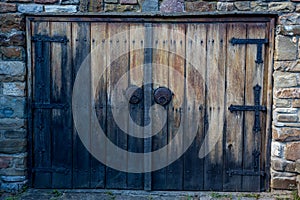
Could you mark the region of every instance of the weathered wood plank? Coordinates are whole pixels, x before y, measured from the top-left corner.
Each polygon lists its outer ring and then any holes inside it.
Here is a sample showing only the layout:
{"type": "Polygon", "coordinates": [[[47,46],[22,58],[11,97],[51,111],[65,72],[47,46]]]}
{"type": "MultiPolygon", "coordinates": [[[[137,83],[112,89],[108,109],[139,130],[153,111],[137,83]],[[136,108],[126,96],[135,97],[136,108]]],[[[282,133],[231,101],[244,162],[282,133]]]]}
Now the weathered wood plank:
{"type": "MultiPolygon", "coordinates": [[[[169,80],[168,87],[173,93],[172,100],[167,107],[168,107],[168,141],[171,141],[175,135],[179,134],[178,131],[181,123],[183,123],[183,113],[180,109],[184,109],[184,94],[185,82],[179,82],[180,80],[184,80],[185,70],[185,26],[184,24],[170,24],[169,41],[169,61],[168,68],[169,66],[168,74],[169,80]]],[[[173,163],[167,167],[167,185],[166,189],[173,190],[182,190],[183,184],[183,159],[179,158],[173,163]]],[[[182,149],[184,135],[183,133],[180,137],[179,143],[173,145],[169,143],[168,148],[168,160],[172,156],[176,155],[180,156],[182,149]]]]}
{"type": "MultiPolygon", "coordinates": [[[[51,168],[51,111],[47,109],[37,109],[33,111],[34,122],[33,120],[34,128],[34,165],[35,169],[34,178],[34,186],[38,188],[51,188],[51,171],[44,171],[36,169],[38,168],[51,168]]],[[[35,42],[34,53],[34,68],[33,81],[34,85],[33,92],[33,101],[39,103],[50,103],[50,87],[51,80],[50,69],[50,43],[35,42]]],[[[34,24],[33,31],[34,35],[37,34],[49,35],[50,31],[50,26],[48,22],[38,22],[34,24]]]]}
{"type": "Polygon", "coordinates": [[[205,24],[193,25],[195,24],[188,24],[186,31],[186,81],[194,90],[196,99],[191,100],[188,94],[190,93],[188,85],[185,86],[187,102],[193,103],[187,105],[189,110],[193,111],[185,123],[189,126],[195,121],[195,117],[199,116],[199,121],[198,132],[196,137],[194,141],[187,151],[184,156],[184,190],[199,190],[203,189],[204,173],[204,159],[198,156],[200,148],[204,138],[204,125],[205,103],[205,90],[206,68],[206,36],[207,30],[205,24]],[[200,115],[196,113],[200,111],[200,115]]]}
{"type": "Polygon", "coordinates": [[[208,124],[206,128],[206,136],[205,147],[208,154],[205,158],[204,187],[205,190],[222,190],[223,174],[223,136],[225,105],[224,107],[225,85],[225,59],[226,47],[225,43],[226,37],[226,24],[209,24],[207,34],[207,75],[206,79],[207,87],[207,93],[206,100],[207,104],[206,108],[208,124]]]}
{"type": "MultiPolygon", "coordinates": [[[[90,188],[90,155],[89,153],[81,141],[76,130],[74,128],[73,141],[73,188],[90,188]]],[[[81,66],[82,62],[89,56],[90,50],[90,23],[82,22],[84,23],[78,22],[80,23],[72,23],[72,43],[73,69],[73,80],[75,80],[76,74],[81,66]]],[[[90,117],[90,101],[87,101],[87,108],[85,113],[79,113],[85,117],[90,117]]],[[[87,70],[90,70],[90,65],[89,61],[84,63],[86,68],[87,66],[87,70]]],[[[86,138],[90,138],[90,129],[86,131],[86,138]]],[[[82,101],[86,101],[87,97],[83,97],[82,101]]],[[[90,86],[85,88],[89,88],[88,94],[90,94],[90,86]]],[[[86,84],[90,85],[90,82],[87,80],[86,84]]],[[[92,95],[88,95],[88,99],[89,97],[92,95]]]]}
{"type": "MultiPolygon", "coordinates": [[[[128,120],[129,113],[125,111],[123,104],[128,104],[127,100],[124,95],[124,92],[122,83],[117,87],[115,87],[117,83],[120,79],[122,75],[128,72],[129,62],[129,43],[128,45],[129,37],[129,24],[114,23],[109,25],[107,32],[109,41],[109,53],[107,63],[110,67],[107,76],[108,81],[108,86],[107,90],[108,96],[107,104],[108,108],[107,121],[107,135],[109,139],[113,142],[120,148],[127,150],[127,132],[123,132],[118,126],[115,122],[114,116],[112,114],[112,109],[115,109],[116,116],[120,117],[120,119],[128,120]],[[113,91],[115,93],[117,98],[112,99],[112,95],[113,91]]],[[[119,171],[107,167],[107,174],[106,178],[107,188],[123,189],[127,187],[127,173],[119,171]]],[[[115,159],[114,155],[107,154],[107,159],[115,159]]],[[[122,129],[128,131],[128,123],[122,129]]],[[[127,163],[123,163],[126,167],[127,163]]],[[[128,85],[128,81],[126,84],[128,85]]]]}
{"type": "MultiPolygon", "coordinates": [[[[246,66],[246,81],[245,85],[248,87],[245,87],[245,105],[254,105],[254,98],[253,87],[257,84],[264,88],[263,84],[264,76],[264,63],[260,64],[255,63],[257,52],[257,45],[247,45],[246,66]]],[[[243,168],[249,170],[253,170],[255,161],[253,156],[254,151],[261,151],[261,134],[265,134],[265,129],[262,128],[262,131],[258,132],[257,133],[253,131],[254,120],[255,116],[254,112],[245,112],[245,126],[244,139],[243,168]]],[[[266,25],[263,23],[256,23],[247,25],[247,38],[263,39],[266,37],[265,32],[266,25]]],[[[260,191],[260,176],[244,176],[243,180],[242,191],[260,191]]],[[[261,91],[260,104],[262,101],[263,91],[261,91]]],[[[263,113],[259,113],[261,117],[260,120],[264,119],[262,117],[263,113]]],[[[260,171],[260,161],[257,166],[260,171]]],[[[261,123],[261,126],[266,124],[265,123],[261,123]]]]}
{"type": "Polygon", "coordinates": [[[229,176],[226,172],[229,170],[242,169],[243,149],[243,132],[244,112],[239,112],[231,113],[228,109],[231,104],[236,105],[244,105],[245,71],[245,55],[246,49],[245,45],[233,45],[229,43],[232,38],[246,38],[246,24],[237,24],[227,24],[227,36],[226,41],[228,42],[227,47],[227,59],[226,80],[227,84],[226,91],[226,126],[226,132],[225,155],[226,153],[223,189],[226,191],[240,191],[241,188],[242,178],[240,175],[229,176]]]}
{"type": "MultiPolygon", "coordinates": [[[[107,97],[106,82],[106,52],[108,44],[106,40],[107,38],[107,23],[92,23],[91,26],[91,78],[92,84],[91,101],[92,109],[95,109],[97,117],[96,121],[91,120],[91,129],[92,133],[91,144],[92,152],[97,151],[93,149],[99,149],[99,145],[100,141],[96,140],[97,136],[96,129],[98,123],[104,132],[106,132],[106,111],[107,113],[106,106],[107,97]]],[[[91,157],[91,188],[105,188],[105,178],[106,168],[104,164],[103,164],[94,157],[91,157]]],[[[100,142],[105,145],[101,145],[101,153],[106,154],[106,146],[104,141],[100,142]]]]}
{"type": "MultiPolygon", "coordinates": [[[[153,90],[161,86],[168,87],[168,71],[169,49],[169,34],[170,30],[168,24],[153,24],[153,63],[156,63],[152,70],[153,82],[153,90]],[[161,84],[154,84],[159,83],[161,84]]],[[[152,172],[152,186],[153,190],[158,190],[167,188],[166,166],[165,168],[152,172]]],[[[152,142],[152,151],[158,150],[168,144],[168,131],[167,129],[169,125],[165,124],[161,131],[154,136],[152,142]]],[[[160,119],[161,118],[155,110],[152,114],[152,119],[160,119]]],[[[166,161],[167,155],[160,154],[160,160],[166,161]]],[[[156,123],[153,123],[152,126],[156,126],[156,123]]],[[[152,128],[155,129],[155,127],[152,128]]]]}
{"type": "MultiPolygon", "coordinates": [[[[52,130],[52,168],[62,168],[66,169],[65,173],[61,173],[54,171],[52,175],[52,188],[72,188],[72,153],[70,150],[72,147],[72,119],[71,106],[65,109],[53,109],[52,112],[51,122],[52,130]]],[[[55,103],[70,104],[72,97],[72,87],[71,89],[72,77],[71,52],[71,47],[70,42],[66,44],[52,42],[51,47],[51,72],[52,76],[51,89],[52,93],[51,98],[51,103],[55,103]]],[[[71,23],[53,22],[51,25],[51,36],[66,36],[70,40],[71,38],[71,23]]]]}
{"type": "MultiPolygon", "coordinates": [[[[130,24],[130,34],[129,38],[130,46],[130,63],[129,68],[130,72],[129,83],[130,86],[135,86],[142,87],[144,77],[143,74],[144,54],[145,40],[145,29],[143,24],[130,24]]],[[[128,123],[129,128],[128,131],[137,134],[139,130],[131,123],[135,123],[136,125],[143,126],[144,116],[143,110],[144,104],[143,100],[137,104],[130,104],[130,116],[132,120],[128,123]]],[[[127,173],[127,179],[128,189],[143,189],[144,177],[143,173],[127,173]]],[[[134,138],[132,137],[128,137],[128,151],[131,152],[144,153],[144,144],[143,139],[134,138]]],[[[137,164],[135,167],[139,167],[137,165],[144,166],[144,163],[142,161],[138,163],[133,159],[135,158],[129,155],[128,158],[128,170],[130,171],[130,167],[133,162],[137,164]]]]}

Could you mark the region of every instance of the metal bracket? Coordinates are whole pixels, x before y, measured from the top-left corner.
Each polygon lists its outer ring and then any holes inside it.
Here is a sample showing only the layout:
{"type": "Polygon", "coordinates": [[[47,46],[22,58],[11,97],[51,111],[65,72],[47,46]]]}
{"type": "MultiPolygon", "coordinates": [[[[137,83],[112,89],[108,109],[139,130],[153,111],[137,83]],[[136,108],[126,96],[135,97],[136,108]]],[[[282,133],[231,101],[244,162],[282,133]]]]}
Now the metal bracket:
{"type": "Polygon", "coordinates": [[[234,175],[247,176],[265,176],[265,172],[264,171],[260,171],[246,170],[230,170],[226,171],[226,172],[230,178],[231,177],[234,175]]]}
{"type": "Polygon", "coordinates": [[[32,106],[33,109],[63,109],[65,110],[69,108],[69,104],[65,103],[66,104],[58,103],[33,103],[32,106]]]}
{"type": "Polygon", "coordinates": [[[36,34],[38,35],[32,36],[31,40],[35,42],[54,42],[67,44],[67,42],[69,42],[68,38],[65,36],[55,36],[51,37],[47,35],[42,35],[36,34]]]}
{"type": "Polygon", "coordinates": [[[260,113],[261,111],[265,112],[267,110],[266,106],[264,106],[260,105],[260,94],[261,88],[257,83],[257,85],[253,87],[254,93],[254,97],[255,105],[251,106],[247,105],[230,105],[230,107],[228,109],[231,111],[229,112],[244,111],[254,111],[255,113],[255,118],[253,130],[254,131],[256,132],[261,131],[260,122],[260,113]]]}
{"type": "Polygon", "coordinates": [[[259,63],[263,63],[262,54],[262,46],[263,44],[267,44],[268,43],[268,39],[241,39],[233,38],[230,40],[230,44],[231,42],[233,46],[234,45],[239,44],[237,45],[246,44],[256,44],[257,46],[257,53],[256,60],[255,62],[259,64],[259,63]]]}

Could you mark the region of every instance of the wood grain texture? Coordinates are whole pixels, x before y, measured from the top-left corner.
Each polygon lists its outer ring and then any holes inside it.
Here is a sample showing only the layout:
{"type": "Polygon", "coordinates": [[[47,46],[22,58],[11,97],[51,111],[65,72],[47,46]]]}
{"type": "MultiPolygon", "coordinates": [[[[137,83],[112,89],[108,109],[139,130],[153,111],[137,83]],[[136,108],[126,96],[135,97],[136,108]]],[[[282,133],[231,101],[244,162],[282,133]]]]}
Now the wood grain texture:
{"type": "MultiPolygon", "coordinates": [[[[224,184],[223,188],[227,191],[237,191],[241,190],[242,176],[238,175],[232,176],[228,176],[227,171],[235,169],[242,169],[243,155],[243,136],[244,114],[243,112],[239,112],[231,113],[227,108],[231,105],[244,105],[244,101],[245,75],[245,61],[246,49],[245,45],[233,45],[230,43],[228,43],[227,48],[227,56],[226,80],[227,85],[226,90],[226,107],[225,105],[226,113],[226,131],[225,156],[226,156],[224,176],[224,184]]],[[[227,24],[227,43],[233,38],[246,38],[246,24],[227,24]]]]}
{"type": "Polygon", "coordinates": [[[208,124],[206,128],[206,136],[208,139],[205,145],[206,149],[210,153],[205,157],[204,188],[206,190],[222,190],[222,183],[223,179],[222,175],[223,165],[223,140],[224,118],[225,108],[224,104],[225,88],[225,57],[226,47],[225,43],[226,37],[226,24],[209,24],[207,34],[207,74],[206,85],[207,83],[206,109],[208,124]]]}
{"type": "MultiPolygon", "coordinates": [[[[257,45],[247,45],[246,63],[245,96],[245,105],[254,105],[254,96],[253,87],[257,84],[264,88],[264,73],[263,75],[265,65],[255,63],[257,51],[257,45]]],[[[253,153],[255,150],[261,152],[261,134],[264,134],[264,129],[260,132],[253,132],[254,119],[255,115],[254,112],[245,112],[245,121],[244,144],[244,149],[243,158],[244,160],[243,165],[244,169],[250,170],[253,169],[254,163],[254,158],[253,153]]],[[[264,39],[265,37],[265,31],[266,25],[263,23],[258,23],[251,25],[247,25],[247,38],[264,39]]],[[[260,176],[244,176],[243,181],[242,190],[249,191],[260,191],[260,176]]],[[[260,113],[261,119],[260,117],[261,126],[266,124],[262,121],[263,117],[263,113],[260,113]]],[[[262,103],[263,92],[261,91],[260,103],[262,103]]],[[[260,166],[257,167],[260,169],[260,166]]]]}
{"type": "MultiPolygon", "coordinates": [[[[34,177],[34,185],[39,188],[51,188],[51,171],[44,171],[39,169],[51,168],[51,131],[51,110],[41,109],[35,109],[33,113],[34,135],[34,168],[39,168],[35,170],[34,177]]],[[[33,90],[33,101],[36,103],[50,103],[51,90],[50,89],[51,76],[50,71],[50,44],[41,42],[35,42],[34,62],[33,81],[34,85],[33,90]],[[44,60],[43,62],[38,62],[39,56],[43,56],[44,60]],[[42,55],[38,55],[38,51],[42,53],[42,55]]],[[[33,34],[48,35],[50,34],[50,27],[49,22],[43,22],[39,23],[35,23],[33,29],[33,34]]]]}
{"type": "MultiPolygon", "coordinates": [[[[73,187],[78,188],[90,188],[90,155],[89,153],[81,141],[76,130],[74,128],[73,139],[73,187]]],[[[85,59],[90,59],[88,58],[90,51],[90,47],[91,43],[90,38],[90,23],[85,22],[81,22],[77,23],[73,22],[72,25],[72,45],[73,67],[73,82],[75,78],[78,71],[85,59]]],[[[90,118],[90,108],[91,110],[90,100],[86,103],[87,107],[85,112],[81,113],[82,117],[86,118],[90,118]]],[[[89,126],[84,135],[87,139],[89,141],[91,131],[89,126]]],[[[87,94],[91,94],[90,81],[87,80],[86,85],[87,90],[87,94]]],[[[90,72],[90,61],[86,61],[84,67],[90,72]]],[[[86,101],[86,98],[88,98],[92,95],[88,95],[88,97],[83,96],[77,97],[83,99],[80,101],[86,101]]]]}
{"type": "MultiPolygon", "coordinates": [[[[108,108],[107,123],[107,135],[109,139],[113,142],[120,148],[127,150],[127,132],[124,133],[116,124],[114,120],[115,120],[112,114],[111,109],[115,109],[115,114],[121,118],[121,119],[128,120],[128,115],[130,113],[125,112],[123,104],[128,104],[127,100],[124,95],[124,92],[121,84],[120,87],[115,87],[117,83],[120,79],[122,75],[128,72],[129,67],[128,62],[129,64],[129,43],[128,45],[129,37],[129,25],[127,24],[116,23],[109,26],[107,32],[109,40],[109,51],[108,57],[107,64],[109,68],[107,76],[107,92],[108,96],[107,103],[108,108]],[[112,94],[114,91],[118,98],[113,100],[118,102],[112,102],[112,94]]],[[[114,169],[108,168],[106,174],[107,172],[106,181],[106,187],[109,188],[122,189],[127,188],[127,175],[125,172],[121,172],[114,169]]],[[[107,154],[107,159],[116,159],[114,155],[107,154]]],[[[128,121],[127,122],[126,127],[122,127],[128,132],[128,121]]],[[[127,163],[123,163],[126,167],[127,163]]]]}
{"type": "MultiPolygon", "coordinates": [[[[57,172],[53,172],[52,177],[52,187],[57,188],[72,188],[72,122],[71,106],[65,109],[53,109],[51,121],[52,131],[51,133],[52,137],[52,168],[61,168],[66,170],[65,173],[57,172]]],[[[72,80],[72,67],[71,63],[72,61],[71,46],[70,42],[66,44],[52,42],[51,47],[51,92],[51,103],[70,104],[72,97],[72,90],[71,86],[72,80]]],[[[71,23],[67,22],[63,23],[54,22],[50,24],[51,26],[51,36],[66,36],[70,40],[71,38],[71,23]]]]}
{"type": "Polygon", "coordinates": [[[185,90],[186,98],[188,99],[187,103],[191,102],[193,103],[187,105],[189,110],[193,111],[185,123],[189,126],[193,124],[196,116],[199,114],[199,123],[197,135],[194,141],[187,151],[184,156],[184,190],[203,190],[204,178],[203,176],[204,172],[204,159],[200,159],[198,156],[198,153],[203,142],[204,136],[204,124],[205,104],[206,82],[205,84],[206,76],[206,47],[207,45],[206,40],[207,26],[204,24],[188,24],[186,30],[186,80],[188,85],[189,83],[195,93],[196,99],[189,99],[190,88],[186,85],[185,90]]]}
{"type": "MultiPolygon", "coordinates": [[[[106,77],[106,65],[107,61],[106,55],[106,51],[108,47],[107,36],[107,23],[92,23],[91,26],[91,76],[92,86],[91,101],[92,109],[95,109],[97,120],[91,122],[91,133],[93,136],[91,139],[91,149],[99,149],[99,144],[105,144],[101,146],[101,152],[106,155],[106,146],[105,141],[99,141],[97,138],[96,126],[99,124],[103,131],[106,132],[107,117],[107,93],[106,86],[107,82],[106,77]]],[[[105,184],[106,166],[94,157],[91,157],[91,188],[104,188],[105,184]]]]}

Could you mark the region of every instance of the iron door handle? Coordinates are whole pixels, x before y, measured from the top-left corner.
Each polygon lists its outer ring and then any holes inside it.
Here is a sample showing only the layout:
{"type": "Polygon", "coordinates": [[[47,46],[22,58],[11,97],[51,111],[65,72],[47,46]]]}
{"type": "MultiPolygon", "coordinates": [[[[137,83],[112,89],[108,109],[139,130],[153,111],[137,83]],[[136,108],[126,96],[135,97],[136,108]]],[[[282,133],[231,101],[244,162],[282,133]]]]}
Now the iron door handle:
{"type": "Polygon", "coordinates": [[[165,87],[160,87],[156,89],[155,88],[154,95],[154,99],[156,103],[161,105],[164,106],[171,102],[172,98],[172,94],[171,90],[165,87]]]}

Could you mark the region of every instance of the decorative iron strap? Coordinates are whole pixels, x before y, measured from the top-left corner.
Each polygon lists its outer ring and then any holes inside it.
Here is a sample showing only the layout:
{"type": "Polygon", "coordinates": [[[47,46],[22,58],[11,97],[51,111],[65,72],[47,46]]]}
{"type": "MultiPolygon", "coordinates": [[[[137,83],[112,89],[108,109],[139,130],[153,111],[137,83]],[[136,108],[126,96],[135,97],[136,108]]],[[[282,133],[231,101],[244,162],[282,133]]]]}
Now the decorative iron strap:
{"type": "Polygon", "coordinates": [[[259,63],[263,63],[262,54],[262,46],[263,44],[267,44],[268,43],[268,39],[241,39],[233,38],[229,41],[234,45],[249,44],[256,44],[257,46],[257,52],[256,61],[254,62],[259,63]]]}
{"type": "Polygon", "coordinates": [[[32,36],[32,41],[37,42],[54,42],[67,44],[65,43],[69,42],[68,38],[65,36],[55,36],[51,37],[47,35],[40,35],[36,34],[38,35],[32,36]]]}
{"type": "Polygon", "coordinates": [[[254,88],[253,86],[254,93],[254,97],[255,105],[252,106],[248,105],[230,105],[230,107],[228,109],[231,111],[229,112],[246,111],[254,111],[255,113],[255,118],[253,130],[254,131],[256,132],[261,131],[260,122],[260,113],[261,111],[265,112],[267,110],[266,106],[264,106],[260,105],[260,96],[261,86],[260,86],[257,84],[254,88]]]}
{"type": "Polygon", "coordinates": [[[229,178],[230,177],[234,175],[247,176],[265,176],[265,172],[264,171],[260,171],[246,170],[229,170],[225,172],[228,174],[229,178]]]}
{"type": "Polygon", "coordinates": [[[69,106],[66,102],[65,104],[61,103],[33,103],[32,106],[32,108],[37,109],[63,109],[65,110],[69,108],[69,106]]]}

